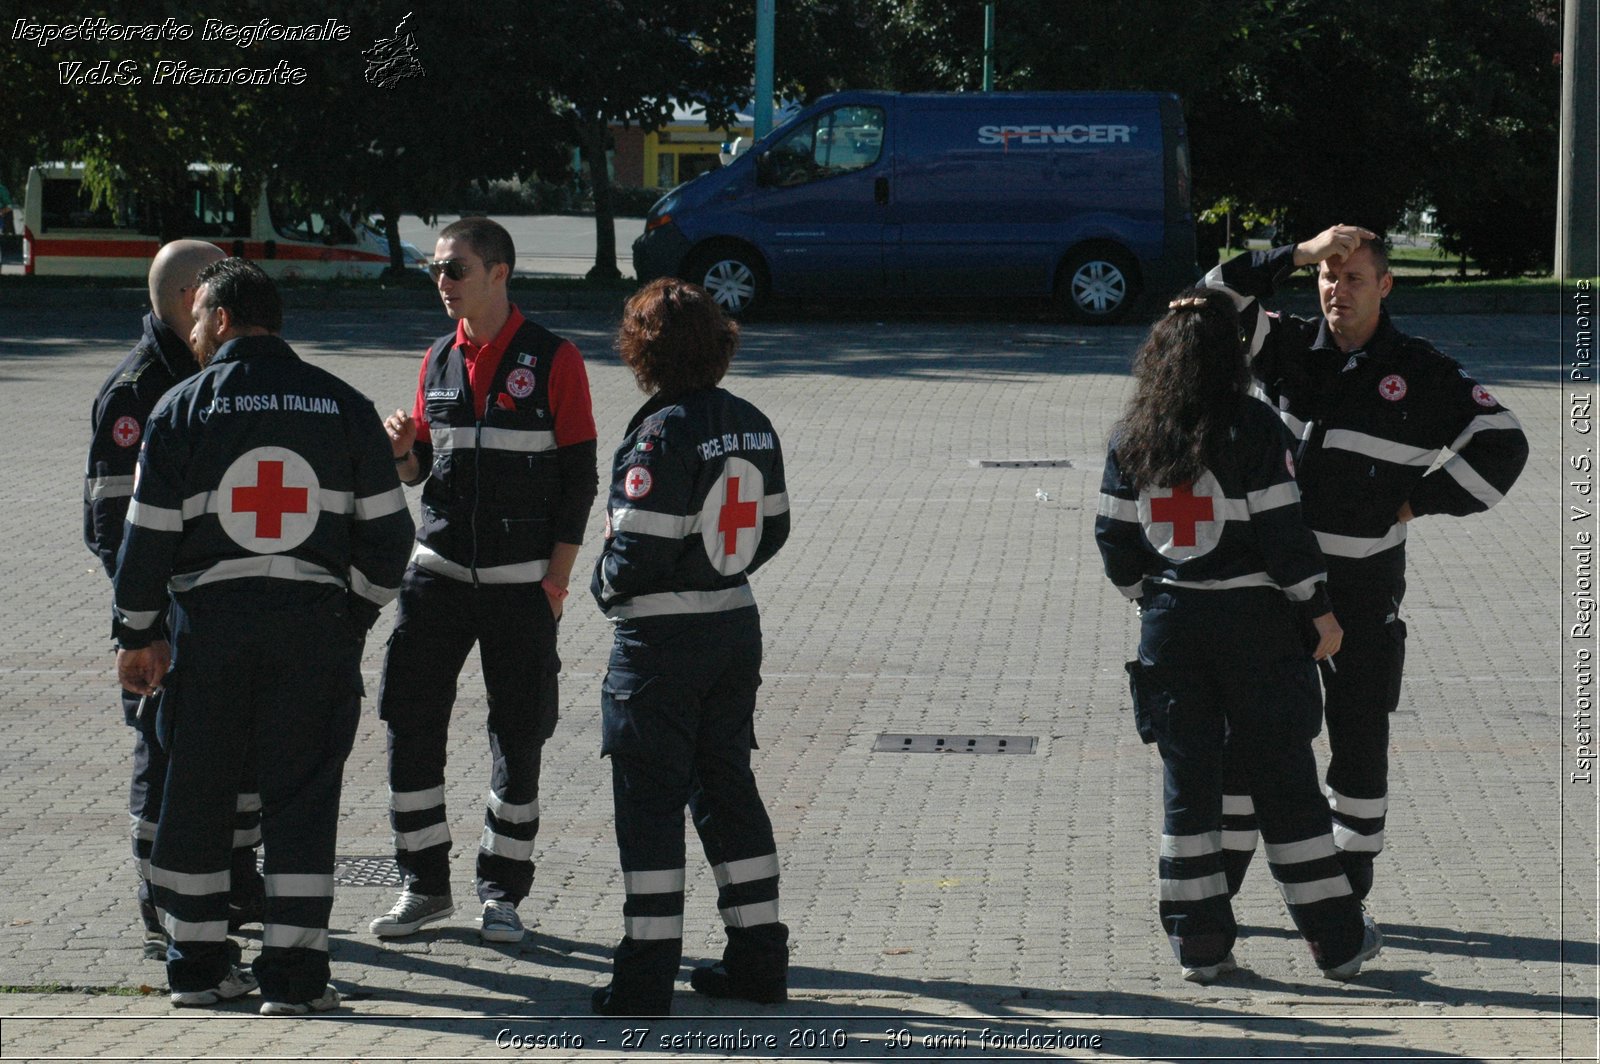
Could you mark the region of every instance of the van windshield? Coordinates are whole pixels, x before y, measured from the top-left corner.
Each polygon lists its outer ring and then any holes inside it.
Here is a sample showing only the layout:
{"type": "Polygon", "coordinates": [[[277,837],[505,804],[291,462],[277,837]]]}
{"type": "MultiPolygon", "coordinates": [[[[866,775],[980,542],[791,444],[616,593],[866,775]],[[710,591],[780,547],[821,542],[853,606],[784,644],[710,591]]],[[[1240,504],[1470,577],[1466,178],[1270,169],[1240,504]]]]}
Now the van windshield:
{"type": "Polygon", "coordinates": [[[794,186],[863,169],[876,163],[881,155],[884,129],[884,112],[882,108],[866,106],[844,106],[826,112],[792,130],[769,151],[770,183],[779,186],[794,186]]]}

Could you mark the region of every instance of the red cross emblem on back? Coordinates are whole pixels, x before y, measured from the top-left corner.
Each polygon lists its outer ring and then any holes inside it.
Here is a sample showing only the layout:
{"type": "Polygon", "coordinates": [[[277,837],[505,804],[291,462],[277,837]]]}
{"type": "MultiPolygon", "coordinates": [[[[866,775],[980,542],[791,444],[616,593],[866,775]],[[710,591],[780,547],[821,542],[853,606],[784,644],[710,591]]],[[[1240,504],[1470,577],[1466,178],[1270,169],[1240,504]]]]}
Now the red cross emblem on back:
{"type": "Polygon", "coordinates": [[[759,511],[756,502],[741,502],[739,496],[740,477],[730,476],[726,482],[725,498],[719,514],[717,528],[723,537],[725,556],[737,554],[739,532],[746,528],[755,528],[759,511]]]}
{"type": "Polygon", "coordinates": [[[1189,547],[1196,546],[1196,528],[1199,523],[1212,521],[1214,517],[1213,501],[1210,497],[1193,495],[1193,482],[1173,486],[1170,498],[1152,498],[1150,502],[1150,512],[1153,521],[1173,524],[1172,546],[1189,547]]]}
{"type": "Polygon", "coordinates": [[[284,514],[307,514],[309,493],[307,488],[284,487],[284,461],[258,461],[256,486],[237,487],[232,490],[231,507],[236,512],[253,512],[255,516],[255,536],[259,538],[281,538],[284,514]]]}

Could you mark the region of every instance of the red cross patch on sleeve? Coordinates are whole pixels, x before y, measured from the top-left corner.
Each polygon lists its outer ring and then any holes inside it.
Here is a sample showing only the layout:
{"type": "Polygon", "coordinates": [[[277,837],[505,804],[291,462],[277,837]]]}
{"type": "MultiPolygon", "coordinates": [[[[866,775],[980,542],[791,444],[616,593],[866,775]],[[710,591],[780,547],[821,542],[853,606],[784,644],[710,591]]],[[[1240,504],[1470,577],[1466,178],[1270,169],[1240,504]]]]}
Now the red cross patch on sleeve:
{"type": "Polygon", "coordinates": [[[142,434],[142,429],[138,419],[125,415],[117,419],[113,426],[111,434],[114,442],[120,447],[129,448],[138,444],[142,434]]]}
{"type": "Polygon", "coordinates": [[[652,487],[652,478],[649,470],[641,466],[634,466],[628,470],[624,476],[623,483],[625,495],[630,499],[635,500],[641,499],[648,495],[652,487]]]}

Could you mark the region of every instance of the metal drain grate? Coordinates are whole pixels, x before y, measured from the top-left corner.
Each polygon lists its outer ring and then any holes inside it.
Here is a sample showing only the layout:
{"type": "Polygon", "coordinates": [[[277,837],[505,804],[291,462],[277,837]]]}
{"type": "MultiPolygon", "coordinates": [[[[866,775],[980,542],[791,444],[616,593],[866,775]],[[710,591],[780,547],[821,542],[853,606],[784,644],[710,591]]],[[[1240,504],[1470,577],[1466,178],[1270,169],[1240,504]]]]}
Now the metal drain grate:
{"type": "Polygon", "coordinates": [[[1038,738],[1033,736],[1003,735],[926,735],[885,733],[878,737],[873,747],[874,752],[1000,754],[1032,754],[1037,750],[1038,738]]]}
{"type": "Polygon", "coordinates": [[[336,884],[353,887],[399,887],[403,885],[402,873],[391,857],[337,856],[335,860],[334,880],[336,884]]]}
{"type": "Polygon", "coordinates": [[[969,465],[981,468],[1073,468],[1072,460],[1059,458],[1029,459],[997,459],[975,458],[969,460],[969,465]]]}

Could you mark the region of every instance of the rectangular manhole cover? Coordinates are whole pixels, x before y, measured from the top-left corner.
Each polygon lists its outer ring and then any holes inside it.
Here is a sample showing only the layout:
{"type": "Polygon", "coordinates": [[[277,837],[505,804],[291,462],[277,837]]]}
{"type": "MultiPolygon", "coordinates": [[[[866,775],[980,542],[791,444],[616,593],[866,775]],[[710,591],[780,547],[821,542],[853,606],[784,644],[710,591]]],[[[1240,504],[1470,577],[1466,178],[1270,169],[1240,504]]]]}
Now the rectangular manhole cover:
{"type": "Polygon", "coordinates": [[[403,883],[402,874],[392,857],[337,856],[335,860],[334,881],[339,885],[354,887],[400,887],[403,883]]]}
{"type": "Polygon", "coordinates": [[[1037,737],[1012,735],[954,735],[885,733],[878,736],[873,748],[874,752],[1007,754],[1031,754],[1035,752],[1038,741],[1037,737]]]}

